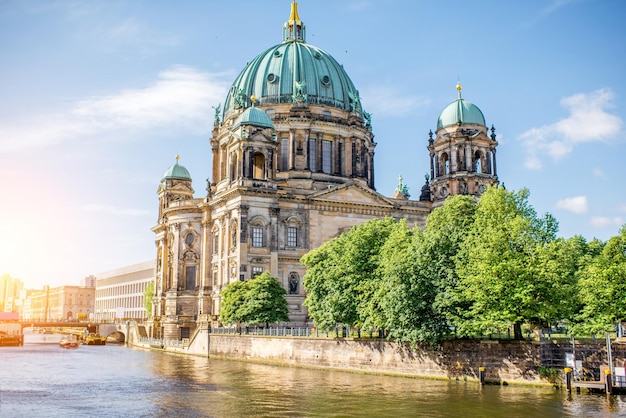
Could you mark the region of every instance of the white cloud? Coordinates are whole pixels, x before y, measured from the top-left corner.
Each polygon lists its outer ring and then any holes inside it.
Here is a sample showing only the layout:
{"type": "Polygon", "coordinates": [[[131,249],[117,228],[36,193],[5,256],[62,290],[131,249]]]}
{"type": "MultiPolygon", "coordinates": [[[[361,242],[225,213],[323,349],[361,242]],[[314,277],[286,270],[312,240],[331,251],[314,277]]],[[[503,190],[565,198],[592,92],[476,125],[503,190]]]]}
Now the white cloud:
{"type": "Polygon", "coordinates": [[[604,177],[605,175],[604,171],[600,168],[594,168],[592,171],[593,176],[598,177],[604,177]]]}
{"type": "Polygon", "coordinates": [[[592,217],[591,221],[591,225],[598,228],[604,228],[612,226],[620,226],[624,223],[624,219],[620,217],[615,217],[611,218],[607,217],[592,217]]]}
{"type": "Polygon", "coordinates": [[[146,88],[129,90],[110,96],[91,99],[80,102],[74,110],[74,114],[84,119],[93,121],[100,126],[111,127],[125,127],[142,129],[175,125],[184,126],[198,133],[210,132],[213,126],[213,112],[210,106],[215,105],[225,97],[227,88],[226,84],[215,79],[215,76],[187,67],[179,66],[159,74],[159,78],[153,85],[146,88]]]}
{"type": "Polygon", "coordinates": [[[376,87],[377,88],[365,89],[361,95],[363,106],[366,111],[371,113],[375,116],[402,117],[407,115],[419,108],[429,104],[429,100],[425,98],[417,96],[404,96],[394,88],[376,87]]]}
{"type": "Polygon", "coordinates": [[[29,148],[79,140],[83,141],[91,137],[105,135],[109,138],[122,139],[122,135],[114,134],[169,128],[174,128],[178,134],[192,133],[197,134],[207,133],[212,130],[214,112],[212,107],[224,100],[232,74],[214,74],[202,72],[190,67],[177,66],[160,73],[155,81],[147,87],[130,89],[105,96],[85,99],[72,104],[69,110],[63,110],[45,115],[31,115],[28,121],[15,121],[0,123],[0,150],[4,149],[29,148]]]}
{"type": "Polygon", "coordinates": [[[621,118],[606,111],[606,109],[612,107],[613,93],[610,89],[600,89],[588,94],[581,93],[561,99],[561,105],[569,110],[569,116],[554,123],[537,128],[532,128],[521,134],[520,138],[527,150],[526,167],[534,169],[542,168],[539,156],[545,154],[557,160],[571,152],[577,144],[586,142],[605,141],[612,139],[621,131],[623,123],[621,118]]]}
{"type": "Polygon", "coordinates": [[[557,202],[556,207],[562,209],[575,213],[579,214],[586,213],[588,209],[588,202],[586,196],[578,196],[574,197],[561,199],[557,202]]]}

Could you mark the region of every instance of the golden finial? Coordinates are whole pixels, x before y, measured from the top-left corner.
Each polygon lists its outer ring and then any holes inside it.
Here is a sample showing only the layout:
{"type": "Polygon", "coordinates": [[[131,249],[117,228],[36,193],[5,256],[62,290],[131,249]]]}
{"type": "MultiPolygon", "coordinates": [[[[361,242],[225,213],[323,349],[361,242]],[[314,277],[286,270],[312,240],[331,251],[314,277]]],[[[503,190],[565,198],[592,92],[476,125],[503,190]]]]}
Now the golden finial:
{"type": "Polygon", "coordinates": [[[253,106],[255,105],[255,103],[257,100],[256,96],[253,94],[250,98],[251,101],[253,106]]]}
{"type": "Polygon", "coordinates": [[[458,94],[458,98],[461,99],[461,94],[462,86],[460,82],[461,81],[457,81],[456,90],[457,88],[458,94]]]}
{"type": "Polygon", "coordinates": [[[176,162],[177,165],[180,158],[180,156],[178,155],[175,156],[176,162]]]}
{"type": "Polygon", "coordinates": [[[290,22],[296,22],[296,24],[301,24],[301,21],[298,15],[297,5],[297,1],[292,1],[291,7],[291,11],[290,16],[288,20],[290,22]]]}

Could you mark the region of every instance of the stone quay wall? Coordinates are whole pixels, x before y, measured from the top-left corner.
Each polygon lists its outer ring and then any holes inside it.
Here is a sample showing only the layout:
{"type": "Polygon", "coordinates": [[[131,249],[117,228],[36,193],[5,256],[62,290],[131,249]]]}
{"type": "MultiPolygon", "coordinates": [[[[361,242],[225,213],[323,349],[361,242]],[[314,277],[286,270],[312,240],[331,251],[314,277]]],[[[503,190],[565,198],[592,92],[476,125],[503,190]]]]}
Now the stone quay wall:
{"type": "Polygon", "coordinates": [[[408,346],[382,340],[323,339],[307,338],[251,336],[243,335],[222,335],[210,334],[209,357],[241,360],[274,364],[289,365],[350,371],[421,377],[478,381],[480,368],[484,368],[485,382],[498,383],[550,384],[541,379],[538,372],[540,357],[540,347],[538,343],[511,341],[445,341],[439,349],[424,347],[412,349],[408,346]]]}
{"type": "MultiPolygon", "coordinates": [[[[561,385],[566,354],[575,351],[576,360],[582,360],[585,378],[589,380],[599,380],[608,360],[605,342],[566,343],[551,341],[534,342],[505,340],[446,340],[436,350],[426,345],[415,348],[380,339],[369,339],[263,336],[209,333],[207,329],[199,330],[191,340],[170,346],[166,343],[155,344],[141,341],[142,327],[134,332],[126,332],[127,344],[143,348],[181,354],[261,363],[413,377],[474,381],[479,381],[482,367],[485,383],[506,384],[561,385]],[[541,366],[554,369],[555,373],[540,375],[541,366]]],[[[612,345],[612,360],[615,367],[626,367],[626,338],[612,345]]]]}

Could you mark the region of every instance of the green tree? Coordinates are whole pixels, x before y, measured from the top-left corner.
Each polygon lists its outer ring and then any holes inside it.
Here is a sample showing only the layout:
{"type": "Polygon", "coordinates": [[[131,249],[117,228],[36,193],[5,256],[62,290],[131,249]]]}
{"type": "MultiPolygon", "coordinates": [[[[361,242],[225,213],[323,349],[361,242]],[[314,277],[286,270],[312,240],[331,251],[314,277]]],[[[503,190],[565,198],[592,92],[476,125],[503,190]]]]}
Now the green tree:
{"type": "Polygon", "coordinates": [[[613,330],[615,323],[626,320],[626,225],[623,225],[618,236],[610,238],[604,246],[600,254],[590,258],[581,272],[579,283],[579,293],[583,306],[579,316],[578,332],[596,332],[613,330]]]}
{"type": "Polygon", "coordinates": [[[395,229],[388,238],[381,251],[381,281],[372,300],[373,304],[381,311],[382,320],[377,323],[379,327],[389,330],[389,337],[399,342],[408,342],[415,346],[419,343],[426,342],[436,345],[447,332],[446,318],[436,310],[434,302],[438,291],[436,284],[425,267],[429,258],[426,252],[424,234],[418,227],[409,231],[403,222],[399,228],[395,229]]]}
{"type": "Polygon", "coordinates": [[[528,311],[535,314],[528,321],[533,324],[544,326],[556,323],[561,320],[572,321],[580,307],[580,303],[578,295],[578,278],[579,272],[586,259],[588,247],[585,239],[579,235],[566,239],[560,238],[542,245],[538,245],[529,262],[528,269],[531,277],[535,279],[533,292],[535,297],[528,300],[528,311]]]}
{"type": "Polygon", "coordinates": [[[152,317],[153,304],[154,292],[155,286],[154,281],[150,281],[147,285],[144,291],[143,298],[143,303],[147,318],[148,317],[152,317]]]}
{"type": "Polygon", "coordinates": [[[537,265],[541,259],[536,253],[543,251],[542,247],[555,240],[557,225],[556,221],[549,213],[540,219],[528,202],[529,193],[526,189],[516,192],[510,192],[501,187],[489,187],[480,199],[470,233],[464,242],[456,261],[457,271],[460,278],[461,297],[469,304],[468,310],[464,312],[458,328],[461,335],[470,335],[476,333],[487,333],[507,328],[513,323],[515,338],[522,339],[521,327],[522,323],[534,323],[537,319],[545,316],[541,309],[541,301],[549,298],[550,286],[546,282],[553,278],[543,273],[537,265]]]}
{"type": "Polygon", "coordinates": [[[234,282],[227,285],[223,290],[221,294],[220,317],[220,321],[224,324],[229,325],[233,325],[246,321],[244,314],[247,291],[247,287],[246,282],[234,282]]]}
{"type": "Polygon", "coordinates": [[[352,229],[304,255],[300,261],[308,268],[303,281],[307,294],[304,304],[309,308],[309,316],[318,327],[329,329],[337,325],[360,327],[373,321],[368,317],[371,313],[370,300],[376,289],[379,277],[378,265],[380,249],[397,223],[393,218],[371,220],[352,229]]]}
{"type": "Polygon", "coordinates": [[[222,300],[220,312],[220,319],[222,323],[230,325],[241,323],[249,325],[262,323],[266,325],[277,322],[289,321],[287,301],[285,297],[287,293],[276,277],[272,276],[267,271],[246,282],[234,282],[226,286],[222,293],[222,300]]]}
{"type": "Polygon", "coordinates": [[[289,321],[288,308],[287,301],[285,297],[287,293],[280,283],[278,278],[272,276],[266,271],[247,282],[247,293],[245,299],[245,307],[243,315],[247,324],[256,324],[263,323],[267,326],[271,323],[285,321],[289,321]]]}
{"type": "Polygon", "coordinates": [[[381,251],[381,283],[371,303],[383,313],[378,326],[389,330],[389,337],[399,341],[414,344],[425,342],[435,345],[450,332],[448,324],[453,322],[457,315],[457,311],[462,309],[457,296],[459,279],[456,273],[455,258],[472,224],[476,207],[475,198],[468,196],[457,195],[447,199],[443,206],[436,209],[427,217],[425,230],[421,231],[418,227],[409,231],[403,222],[391,233],[381,251]]]}
{"type": "Polygon", "coordinates": [[[462,195],[456,195],[446,199],[444,205],[434,210],[427,218],[420,251],[420,269],[437,290],[433,303],[437,313],[444,316],[450,325],[456,325],[462,313],[467,311],[469,305],[461,295],[460,286],[460,280],[457,273],[456,258],[474,223],[477,204],[475,197],[462,195]]]}

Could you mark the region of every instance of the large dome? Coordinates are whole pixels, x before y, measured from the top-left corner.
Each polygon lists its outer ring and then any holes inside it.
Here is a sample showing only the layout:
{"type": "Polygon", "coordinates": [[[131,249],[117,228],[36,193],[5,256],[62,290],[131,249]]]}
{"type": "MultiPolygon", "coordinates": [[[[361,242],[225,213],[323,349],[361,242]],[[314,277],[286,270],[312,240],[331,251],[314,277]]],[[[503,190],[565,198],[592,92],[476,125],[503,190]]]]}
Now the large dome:
{"type": "Polygon", "coordinates": [[[478,107],[472,103],[461,98],[461,87],[459,83],[457,86],[459,93],[458,99],[446,106],[439,116],[437,124],[437,129],[452,125],[471,123],[483,126],[486,126],[484,115],[478,107]]]}
{"type": "Polygon", "coordinates": [[[297,9],[294,2],[289,20],[285,23],[283,43],[279,44],[267,49],[247,64],[231,86],[224,105],[225,118],[236,109],[246,108],[251,105],[250,97],[255,96],[258,106],[280,103],[291,103],[318,104],[356,112],[362,115],[360,100],[357,89],[341,65],[328,53],[305,42],[305,28],[297,14],[297,9]]]}

